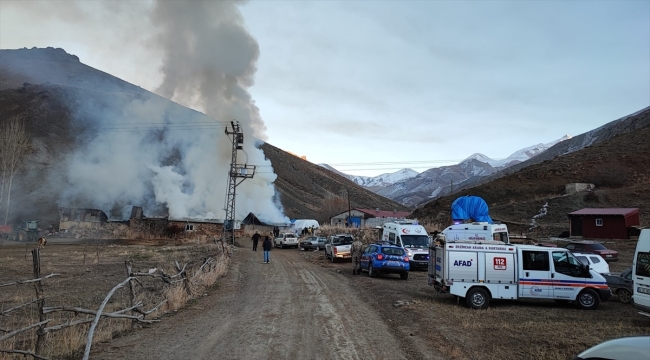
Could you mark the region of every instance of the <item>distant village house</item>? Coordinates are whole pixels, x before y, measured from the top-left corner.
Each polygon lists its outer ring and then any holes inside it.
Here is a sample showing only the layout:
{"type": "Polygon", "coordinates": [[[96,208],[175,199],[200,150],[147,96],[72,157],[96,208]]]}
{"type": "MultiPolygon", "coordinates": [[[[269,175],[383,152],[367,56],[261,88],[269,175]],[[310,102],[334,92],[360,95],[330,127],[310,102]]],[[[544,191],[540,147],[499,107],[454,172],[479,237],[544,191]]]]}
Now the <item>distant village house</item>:
{"type": "Polygon", "coordinates": [[[600,239],[628,239],[630,235],[640,223],[639,216],[639,208],[585,208],[568,214],[570,222],[570,237],[578,237],[600,239]]]}
{"type": "Polygon", "coordinates": [[[330,224],[333,226],[339,226],[343,227],[347,225],[350,227],[360,228],[361,227],[371,227],[380,226],[387,222],[406,219],[406,217],[410,215],[410,212],[398,211],[388,211],[376,209],[374,210],[370,209],[354,208],[349,211],[345,211],[330,218],[330,224]]]}

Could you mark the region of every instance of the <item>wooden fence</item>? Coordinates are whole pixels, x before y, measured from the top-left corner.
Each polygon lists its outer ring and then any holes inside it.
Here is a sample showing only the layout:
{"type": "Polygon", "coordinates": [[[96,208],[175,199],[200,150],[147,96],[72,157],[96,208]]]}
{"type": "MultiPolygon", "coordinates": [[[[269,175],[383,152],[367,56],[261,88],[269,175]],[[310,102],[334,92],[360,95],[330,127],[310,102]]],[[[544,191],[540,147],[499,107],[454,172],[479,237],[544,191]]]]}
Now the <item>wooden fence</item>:
{"type": "Polygon", "coordinates": [[[138,300],[136,294],[136,287],[142,284],[140,279],[147,277],[159,279],[164,286],[170,286],[181,283],[188,298],[194,297],[192,286],[194,278],[207,271],[214,271],[218,262],[226,260],[230,255],[230,251],[222,244],[222,251],[216,260],[211,257],[206,257],[192,266],[196,269],[193,276],[189,276],[187,263],[182,266],[174,260],[175,274],[167,274],[161,269],[153,268],[146,272],[133,272],[133,261],[125,260],[126,278],[111,289],[105,296],[99,307],[95,310],[72,306],[46,306],[47,297],[43,290],[43,281],[62,275],[54,273],[45,276],[41,276],[40,249],[32,249],[33,279],[21,280],[0,284],[0,293],[3,287],[26,285],[33,285],[35,290],[35,298],[31,301],[0,311],[0,319],[9,317],[17,310],[32,306],[36,306],[38,313],[38,321],[29,325],[16,329],[8,329],[0,326],[0,342],[15,337],[20,334],[34,330],[36,334],[36,341],[33,349],[0,349],[0,353],[18,354],[38,359],[48,359],[44,354],[47,334],[78,325],[91,323],[85,343],[83,359],[89,359],[94,333],[100,320],[108,318],[119,319],[131,319],[131,328],[138,324],[150,324],[160,320],[147,318],[169,300],[164,300],[149,309],[143,309],[143,302],[138,300]],[[116,290],[128,286],[130,303],[124,309],[108,312],[103,311],[116,290]],[[48,315],[57,312],[67,312],[77,314],[91,315],[82,319],[69,320],[56,324],[48,315]]]}

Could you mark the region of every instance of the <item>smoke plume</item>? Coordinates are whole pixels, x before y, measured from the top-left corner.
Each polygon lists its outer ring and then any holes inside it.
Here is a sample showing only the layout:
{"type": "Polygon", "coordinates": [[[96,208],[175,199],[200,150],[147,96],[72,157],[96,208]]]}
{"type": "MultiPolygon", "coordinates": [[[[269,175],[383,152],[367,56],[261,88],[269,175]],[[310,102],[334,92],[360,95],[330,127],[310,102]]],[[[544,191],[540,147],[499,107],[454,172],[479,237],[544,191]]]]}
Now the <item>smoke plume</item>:
{"type": "Polygon", "coordinates": [[[272,222],[288,222],[278,202],[272,183],[276,177],[269,162],[258,147],[266,129],[248,89],[253,83],[259,51],[258,42],[245,30],[237,1],[157,1],[148,14],[155,32],[148,44],[163,54],[161,70],[162,81],[156,92],[163,97],[205,113],[191,111],[155,96],[139,94],[96,85],[75,106],[80,129],[91,123],[99,130],[85,133],[82,149],[69,156],[69,185],[61,198],[61,204],[100,208],[113,211],[121,210],[122,216],[128,216],[131,205],[143,206],[146,214],[156,215],[166,211],[173,217],[214,218],[223,220],[232,145],[224,130],[232,120],[239,121],[245,137],[243,151],[239,151],[238,162],[258,166],[259,176],[242,182],[237,188],[236,219],[241,220],[251,211],[261,219],[272,222]]]}

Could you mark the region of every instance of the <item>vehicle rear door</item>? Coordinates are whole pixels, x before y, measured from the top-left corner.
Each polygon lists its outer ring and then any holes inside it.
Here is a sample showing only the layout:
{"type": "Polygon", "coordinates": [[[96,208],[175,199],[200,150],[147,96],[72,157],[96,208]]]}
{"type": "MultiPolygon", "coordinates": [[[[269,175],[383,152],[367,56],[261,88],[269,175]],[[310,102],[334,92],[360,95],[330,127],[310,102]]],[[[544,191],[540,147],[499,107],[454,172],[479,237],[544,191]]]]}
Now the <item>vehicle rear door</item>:
{"type": "Polygon", "coordinates": [[[540,250],[521,250],[521,260],[519,264],[521,270],[519,276],[519,297],[528,298],[548,298],[552,296],[553,290],[551,278],[550,259],[550,255],[548,251],[540,250]]]}

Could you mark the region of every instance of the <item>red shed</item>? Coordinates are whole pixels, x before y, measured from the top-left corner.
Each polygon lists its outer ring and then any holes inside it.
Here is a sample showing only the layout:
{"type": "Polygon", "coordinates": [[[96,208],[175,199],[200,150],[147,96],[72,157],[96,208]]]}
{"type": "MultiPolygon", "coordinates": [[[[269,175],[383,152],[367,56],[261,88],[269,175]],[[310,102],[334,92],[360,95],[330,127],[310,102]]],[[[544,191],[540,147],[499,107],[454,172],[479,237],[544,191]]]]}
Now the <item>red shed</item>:
{"type": "Polygon", "coordinates": [[[628,227],[639,226],[639,208],[585,208],[568,214],[570,221],[570,236],[581,236],[587,238],[620,239],[628,239],[628,227]]]}

